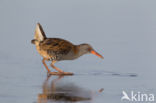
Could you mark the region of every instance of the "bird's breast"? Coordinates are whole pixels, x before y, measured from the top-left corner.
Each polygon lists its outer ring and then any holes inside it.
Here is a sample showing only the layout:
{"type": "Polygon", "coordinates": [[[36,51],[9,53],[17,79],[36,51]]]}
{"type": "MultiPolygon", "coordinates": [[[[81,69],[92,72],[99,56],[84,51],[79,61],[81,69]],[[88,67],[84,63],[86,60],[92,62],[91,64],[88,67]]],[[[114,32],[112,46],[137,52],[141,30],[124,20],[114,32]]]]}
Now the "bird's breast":
{"type": "Polygon", "coordinates": [[[70,51],[68,54],[64,55],[62,55],[61,60],[73,60],[77,58],[78,58],[78,56],[74,51],[70,51]]]}

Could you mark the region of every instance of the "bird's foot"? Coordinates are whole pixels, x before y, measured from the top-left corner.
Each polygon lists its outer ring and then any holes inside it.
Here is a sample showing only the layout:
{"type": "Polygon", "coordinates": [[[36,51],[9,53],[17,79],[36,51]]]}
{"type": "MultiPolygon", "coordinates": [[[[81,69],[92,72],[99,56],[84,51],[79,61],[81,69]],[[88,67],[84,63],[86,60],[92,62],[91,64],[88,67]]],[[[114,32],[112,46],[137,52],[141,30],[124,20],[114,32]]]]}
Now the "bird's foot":
{"type": "Polygon", "coordinates": [[[73,73],[69,72],[48,72],[49,75],[73,75],[73,73]]]}
{"type": "Polygon", "coordinates": [[[71,72],[63,72],[62,75],[73,75],[73,73],[71,72]]]}

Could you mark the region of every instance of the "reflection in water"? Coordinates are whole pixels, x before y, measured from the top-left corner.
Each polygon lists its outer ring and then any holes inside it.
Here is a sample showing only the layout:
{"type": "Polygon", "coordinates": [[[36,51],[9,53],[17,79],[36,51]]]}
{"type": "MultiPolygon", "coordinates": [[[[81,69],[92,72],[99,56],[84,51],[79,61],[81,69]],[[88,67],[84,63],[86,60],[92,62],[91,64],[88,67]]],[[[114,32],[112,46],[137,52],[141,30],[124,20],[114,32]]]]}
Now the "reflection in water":
{"type": "Polygon", "coordinates": [[[43,93],[39,94],[38,97],[38,103],[46,103],[50,102],[57,103],[69,103],[81,101],[89,101],[91,100],[91,96],[92,92],[88,90],[86,90],[77,86],[72,83],[63,83],[59,81],[64,77],[62,76],[57,77],[59,78],[53,79],[52,81],[48,80],[53,76],[49,77],[47,77],[47,78],[43,84],[43,93]]]}

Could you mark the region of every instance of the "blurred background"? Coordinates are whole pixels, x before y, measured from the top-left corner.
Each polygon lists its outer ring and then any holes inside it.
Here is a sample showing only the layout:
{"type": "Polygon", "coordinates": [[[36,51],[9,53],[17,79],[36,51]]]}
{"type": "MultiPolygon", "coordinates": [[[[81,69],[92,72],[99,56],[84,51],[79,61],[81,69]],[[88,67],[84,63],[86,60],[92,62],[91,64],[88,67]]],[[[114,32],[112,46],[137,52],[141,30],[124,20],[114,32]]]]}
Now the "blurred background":
{"type": "Polygon", "coordinates": [[[56,65],[66,71],[73,72],[77,75],[70,77],[64,77],[62,81],[64,82],[69,81],[74,83],[74,84],[90,90],[94,92],[98,91],[100,88],[104,88],[103,93],[96,95],[94,99],[90,102],[102,103],[106,101],[110,103],[121,102],[122,90],[129,91],[133,90],[137,92],[140,91],[147,93],[156,93],[155,73],[156,69],[155,61],[156,55],[156,46],[155,48],[156,40],[156,1],[154,0],[81,0],[17,0],[1,0],[0,3],[0,68],[0,101],[4,103],[14,102],[17,103],[28,103],[37,102],[37,96],[42,90],[42,84],[46,78],[46,71],[41,61],[42,57],[37,52],[34,45],[29,42],[33,39],[35,27],[37,22],[40,22],[44,30],[48,37],[59,37],[70,41],[75,44],[88,43],[92,45],[100,54],[104,55],[105,59],[101,60],[93,55],[86,55],[74,61],[63,61],[56,64],[56,65]]]}

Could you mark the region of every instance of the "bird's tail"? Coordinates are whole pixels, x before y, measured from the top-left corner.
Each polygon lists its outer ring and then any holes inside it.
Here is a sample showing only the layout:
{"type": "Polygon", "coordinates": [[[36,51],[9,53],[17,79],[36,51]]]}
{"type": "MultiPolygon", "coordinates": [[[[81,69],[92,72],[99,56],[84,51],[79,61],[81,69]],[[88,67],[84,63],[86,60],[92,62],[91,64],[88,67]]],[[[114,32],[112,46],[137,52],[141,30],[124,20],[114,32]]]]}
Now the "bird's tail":
{"type": "Polygon", "coordinates": [[[41,23],[37,23],[35,31],[35,34],[34,39],[40,42],[41,41],[45,40],[47,38],[41,25],[39,24],[41,23]]]}

